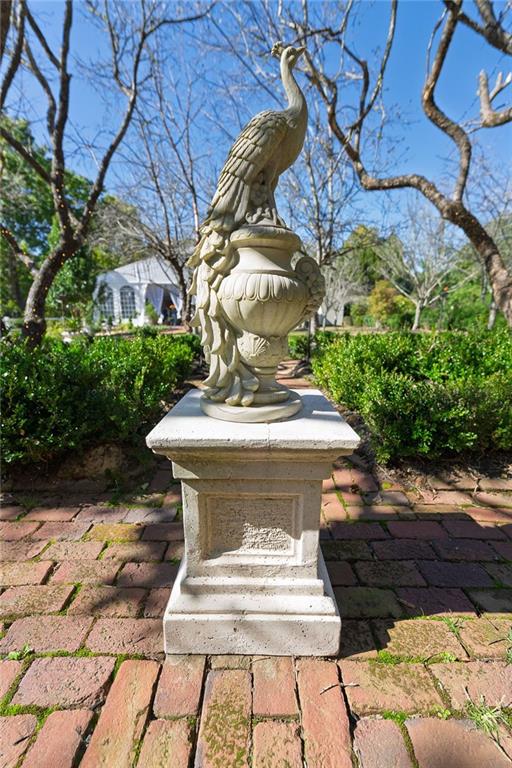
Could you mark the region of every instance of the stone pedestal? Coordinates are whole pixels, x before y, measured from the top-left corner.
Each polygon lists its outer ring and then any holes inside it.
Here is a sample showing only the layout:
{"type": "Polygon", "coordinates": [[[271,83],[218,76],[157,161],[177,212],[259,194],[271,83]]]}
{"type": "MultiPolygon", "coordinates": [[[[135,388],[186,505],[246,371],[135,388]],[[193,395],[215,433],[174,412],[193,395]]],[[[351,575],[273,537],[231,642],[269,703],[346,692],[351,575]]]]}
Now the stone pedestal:
{"type": "Polygon", "coordinates": [[[301,655],[332,655],[338,652],[341,624],[325,565],[319,549],[319,525],[322,480],[330,475],[332,461],[342,454],[350,454],[358,444],[359,438],[318,390],[300,391],[304,407],[298,415],[284,422],[244,424],[213,419],[202,412],[199,402],[201,391],[191,390],[150,433],[146,442],[153,451],[172,459],[174,476],[182,481],[185,536],[185,554],[164,615],[165,653],[301,655]]]}

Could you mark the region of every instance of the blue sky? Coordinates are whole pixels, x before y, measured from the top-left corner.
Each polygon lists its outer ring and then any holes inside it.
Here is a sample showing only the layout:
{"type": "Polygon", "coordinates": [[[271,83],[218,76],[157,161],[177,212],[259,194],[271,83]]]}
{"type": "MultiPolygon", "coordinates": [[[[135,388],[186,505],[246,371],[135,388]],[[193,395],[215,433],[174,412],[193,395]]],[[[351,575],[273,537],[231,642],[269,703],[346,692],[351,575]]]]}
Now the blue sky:
{"type": "MultiPolygon", "coordinates": [[[[414,171],[438,179],[446,166],[445,161],[453,150],[453,145],[439,130],[430,124],[421,111],[420,96],[425,74],[425,54],[431,31],[443,8],[439,0],[400,0],[397,32],[386,78],[385,100],[391,112],[395,106],[403,117],[391,125],[388,135],[396,138],[392,172],[414,171]]],[[[438,103],[452,117],[467,120],[478,115],[477,84],[478,74],[482,68],[489,73],[491,82],[500,68],[506,73],[512,68],[511,60],[485,43],[470,30],[459,27],[437,90],[438,103]]],[[[75,74],[72,90],[71,111],[72,125],[92,139],[102,130],[112,129],[117,123],[120,101],[116,99],[101,103],[97,92],[86,79],[75,74]]],[[[360,25],[355,38],[358,52],[367,55],[384,43],[389,15],[389,2],[385,0],[367,1],[360,8],[360,25]]],[[[72,37],[72,50],[81,57],[97,63],[106,53],[106,46],[91,28],[79,0],[74,3],[75,13],[72,37]]],[[[499,165],[510,168],[512,153],[512,125],[479,132],[479,140],[486,148],[486,152],[499,165]]],[[[28,116],[36,120],[34,131],[38,141],[44,142],[44,102],[37,87],[25,76],[21,85],[29,107],[28,116]]],[[[33,8],[56,42],[63,5],[60,0],[32,3],[33,8]]],[[[219,166],[229,147],[229,141],[204,135],[204,143],[212,143],[212,152],[216,153],[215,164],[219,166]]],[[[72,148],[70,144],[71,165],[86,175],[94,175],[92,156],[71,155],[72,148]]],[[[182,54],[186,57],[205,56],[202,51],[185,43],[182,54]]],[[[254,97],[254,111],[262,106],[274,106],[254,97]]],[[[512,88],[502,97],[505,102],[512,100],[512,88]]],[[[369,211],[373,206],[373,193],[368,193],[369,211]]],[[[112,187],[115,178],[111,175],[107,181],[112,187]]],[[[249,114],[253,107],[250,102],[245,105],[249,114]]],[[[123,172],[118,162],[115,173],[123,172]]]]}

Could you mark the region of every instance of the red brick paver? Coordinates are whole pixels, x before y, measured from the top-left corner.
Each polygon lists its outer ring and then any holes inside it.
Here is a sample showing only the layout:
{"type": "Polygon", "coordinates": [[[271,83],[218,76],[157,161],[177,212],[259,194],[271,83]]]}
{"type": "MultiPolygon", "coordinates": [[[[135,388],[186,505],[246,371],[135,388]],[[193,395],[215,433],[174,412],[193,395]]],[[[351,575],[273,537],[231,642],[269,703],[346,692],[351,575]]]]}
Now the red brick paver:
{"type": "Polygon", "coordinates": [[[162,626],[161,620],[149,619],[107,618],[99,618],[87,639],[86,645],[90,650],[98,653],[131,654],[140,654],[150,657],[161,656],[163,651],[162,626]]]}
{"type": "Polygon", "coordinates": [[[107,685],[114,668],[115,660],[109,657],[82,658],[68,657],[35,658],[22,679],[12,700],[12,704],[33,705],[44,707],[61,707],[66,708],[85,707],[90,708],[98,706],[103,702],[107,685]]]}
{"type": "Polygon", "coordinates": [[[387,766],[395,768],[414,768],[406,747],[403,736],[399,728],[394,722],[387,720],[379,720],[361,719],[357,724],[354,736],[354,749],[358,757],[361,768],[383,768],[387,766]]]}
{"type": "Polygon", "coordinates": [[[7,660],[0,661],[0,699],[2,699],[8,692],[22,668],[22,662],[15,660],[7,660]]]}
{"type": "Polygon", "coordinates": [[[75,764],[75,758],[81,746],[84,742],[84,737],[93,715],[91,710],[71,710],[54,712],[49,715],[37,737],[36,741],[27,754],[23,763],[24,768],[72,768],[75,764]]]}
{"type": "Polygon", "coordinates": [[[253,759],[252,764],[253,768],[277,768],[281,766],[285,768],[303,768],[301,742],[297,725],[293,723],[267,721],[256,724],[253,733],[253,759]]]}
{"type": "Polygon", "coordinates": [[[289,657],[256,657],[253,662],[253,716],[293,716],[298,714],[295,686],[293,659],[289,657]]]}
{"type": "Polygon", "coordinates": [[[190,728],[187,720],[177,720],[171,721],[163,720],[153,720],[149,725],[145,734],[139,759],[136,768],[162,768],[166,766],[174,768],[188,768],[192,746],[190,738],[190,728]]]}
{"type": "Polygon", "coordinates": [[[197,746],[195,768],[220,768],[220,766],[236,766],[240,768],[248,768],[251,704],[251,683],[250,674],[243,670],[219,670],[210,672],[206,681],[197,746]]]}
{"type": "Polygon", "coordinates": [[[175,655],[167,658],[163,666],[154,701],[154,713],[157,718],[195,716],[198,712],[203,682],[205,663],[205,656],[185,656],[175,655]]]}
{"type": "Polygon", "coordinates": [[[429,712],[434,706],[441,706],[442,702],[436,690],[432,679],[423,665],[402,663],[391,665],[371,661],[367,662],[343,660],[340,664],[343,681],[351,710],[360,716],[375,714],[387,710],[403,711],[413,713],[429,712]]]}
{"type": "Polygon", "coordinates": [[[151,661],[125,661],[121,666],[109,694],[81,764],[81,768],[97,768],[104,765],[113,768],[129,768],[133,764],[137,740],[142,736],[148,714],[153,691],[159,670],[159,665],[151,661]]]}
{"type": "Polygon", "coordinates": [[[342,694],[335,662],[304,658],[297,661],[297,673],[299,697],[302,714],[302,723],[304,731],[305,755],[308,768],[352,768],[351,743],[348,716],[342,694]]]}
{"type": "MultiPolygon", "coordinates": [[[[193,768],[354,768],[438,768],[501,767],[502,754],[488,737],[464,719],[468,699],[500,708],[511,704],[512,558],[512,481],[506,478],[453,477],[428,477],[432,491],[416,493],[393,481],[380,487],[356,456],[354,462],[338,461],[324,488],[321,544],[343,621],[339,659],[233,656],[171,656],[163,661],[162,618],[184,549],[182,523],[175,520],[180,495],[175,484],[161,508],[163,493],[145,493],[126,506],[108,507],[108,495],[85,498],[83,493],[44,495],[29,514],[9,495],[0,527],[0,562],[0,693],[4,706],[0,732],[0,766],[14,768],[76,768],[80,765],[116,768],[193,768]],[[38,728],[31,707],[39,718],[56,708],[38,728]],[[4,656],[12,651],[19,657],[9,660],[4,656]],[[404,725],[404,713],[415,714],[404,725]]],[[[500,725],[501,745],[512,754],[512,733],[500,725]]],[[[163,490],[171,481],[167,464],[156,485],[163,490]]],[[[410,483],[423,489],[420,476],[410,483]]]]}
{"type": "Polygon", "coordinates": [[[443,721],[436,718],[423,718],[406,721],[406,725],[412,744],[419,768],[481,768],[485,766],[489,768],[510,768],[510,759],[503,755],[488,737],[468,721],[453,720],[443,721]]]}
{"type": "Polygon", "coordinates": [[[22,618],[14,621],[0,643],[0,653],[7,653],[20,650],[27,644],[31,650],[39,653],[58,650],[72,652],[77,651],[82,644],[93,622],[92,616],[84,617],[58,616],[38,616],[22,618]]]}
{"type": "Polygon", "coordinates": [[[26,750],[29,745],[29,740],[34,732],[37,725],[37,718],[31,714],[22,714],[9,717],[0,717],[0,765],[4,768],[15,768],[18,764],[20,758],[26,750]]]}

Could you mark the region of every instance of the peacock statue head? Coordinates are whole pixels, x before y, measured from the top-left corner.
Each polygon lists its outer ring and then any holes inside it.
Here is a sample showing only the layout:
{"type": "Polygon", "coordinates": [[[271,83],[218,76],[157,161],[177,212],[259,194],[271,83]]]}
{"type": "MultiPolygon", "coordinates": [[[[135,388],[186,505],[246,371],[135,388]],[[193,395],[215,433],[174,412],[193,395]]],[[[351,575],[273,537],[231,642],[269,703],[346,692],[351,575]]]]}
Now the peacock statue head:
{"type": "Polygon", "coordinates": [[[282,41],[278,41],[273,46],[271,50],[271,54],[288,65],[290,69],[294,68],[298,60],[306,49],[303,47],[296,48],[292,46],[285,46],[282,41]]]}

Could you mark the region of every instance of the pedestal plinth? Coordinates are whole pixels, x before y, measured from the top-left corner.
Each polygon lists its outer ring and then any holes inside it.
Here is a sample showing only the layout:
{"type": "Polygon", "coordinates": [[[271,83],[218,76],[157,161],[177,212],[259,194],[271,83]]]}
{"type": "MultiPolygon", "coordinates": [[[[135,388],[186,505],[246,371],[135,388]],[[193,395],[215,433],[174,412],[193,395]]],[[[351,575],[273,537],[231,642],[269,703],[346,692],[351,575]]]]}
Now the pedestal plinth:
{"type": "Polygon", "coordinates": [[[319,548],[319,526],[322,480],[329,475],[334,458],[352,453],[359,443],[359,438],[317,389],[300,391],[304,406],[300,413],[287,421],[270,423],[236,423],[214,419],[202,413],[199,401],[202,392],[193,389],[172,409],[147,437],[148,447],[172,460],[174,476],[182,481],[185,540],[185,554],[164,615],[165,653],[301,655],[332,655],[338,652],[341,624],[329,579],[319,548]]]}

